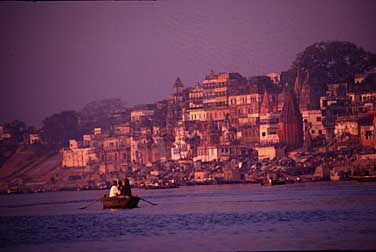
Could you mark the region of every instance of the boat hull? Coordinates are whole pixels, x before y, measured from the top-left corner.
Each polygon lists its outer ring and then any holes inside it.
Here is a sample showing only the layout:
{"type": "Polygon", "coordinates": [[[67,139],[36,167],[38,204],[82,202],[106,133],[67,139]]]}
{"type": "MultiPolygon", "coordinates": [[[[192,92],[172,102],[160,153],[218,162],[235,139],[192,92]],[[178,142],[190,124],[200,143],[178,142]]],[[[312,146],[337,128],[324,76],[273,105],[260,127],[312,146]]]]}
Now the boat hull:
{"type": "Polygon", "coordinates": [[[376,176],[351,176],[350,178],[353,180],[355,180],[359,182],[375,182],[376,180],[376,176]]]}
{"type": "Polygon", "coordinates": [[[160,185],[156,186],[152,185],[149,185],[144,187],[146,189],[174,189],[179,187],[176,185],[167,185],[169,186],[160,185]]]}
{"type": "Polygon", "coordinates": [[[282,185],[286,184],[286,181],[284,180],[269,180],[271,181],[265,180],[267,181],[262,181],[260,184],[264,186],[280,185],[282,185]]]}
{"type": "Polygon", "coordinates": [[[112,198],[105,196],[102,199],[103,207],[104,209],[115,208],[122,208],[120,209],[129,208],[136,208],[138,207],[138,203],[140,199],[141,198],[135,197],[110,197],[112,198]]]}

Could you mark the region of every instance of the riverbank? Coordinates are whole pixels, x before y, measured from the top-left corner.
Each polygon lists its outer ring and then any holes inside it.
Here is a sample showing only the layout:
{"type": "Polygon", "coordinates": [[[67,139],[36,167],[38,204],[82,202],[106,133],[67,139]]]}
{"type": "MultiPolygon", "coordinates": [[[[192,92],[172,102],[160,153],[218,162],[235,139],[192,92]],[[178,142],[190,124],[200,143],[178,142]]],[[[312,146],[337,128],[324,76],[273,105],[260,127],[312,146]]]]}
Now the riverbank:
{"type": "MultiPolygon", "coordinates": [[[[217,186],[237,184],[242,185],[253,184],[263,186],[276,186],[292,184],[304,184],[305,186],[309,186],[312,184],[323,182],[328,183],[335,185],[341,182],[347,182],[347,184],[368,182],[376,185],[376,176],[358,176],[350,179],[344,180],[337,180],[333,181],[327,180],[315,180],[312,175],[300,176],[302,177],[291,178],[283,183],[271,184],[267,184],[243,181],[219,181],[193,182],[182,184],[183,185],[165,186],[158,187],[156,186],[152,187],[144,186],[132,186],[133,189],[157,190],[167,191],[165,190],[171,191],[175,190],[180,187],[208,186],[213,185],[219,185],[217,186]]],[[[103,183],[103,186],[97,187],[67,187],[59,189],[47,190],[36,190],[34,191],[30,189],[22,190],[16,190],[0,191],[0,195],[13,194],[30,194],[39,193],[73,191],[88,191],[105,190],[109,190],[111,183],[111,182],[103,183]]]]}

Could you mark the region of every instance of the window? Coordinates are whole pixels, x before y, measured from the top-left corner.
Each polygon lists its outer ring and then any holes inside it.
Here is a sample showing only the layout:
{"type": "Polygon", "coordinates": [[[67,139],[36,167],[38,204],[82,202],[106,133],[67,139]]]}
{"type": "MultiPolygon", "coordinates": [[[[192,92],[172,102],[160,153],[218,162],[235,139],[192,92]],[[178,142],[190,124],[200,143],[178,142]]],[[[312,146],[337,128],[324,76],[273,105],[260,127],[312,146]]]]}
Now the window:
{"type": "Polygon", "coordinates": [[[266,133],[264,132],[262,132],[262,136],[265,137],[266,135],[266,133]]]}
{"type": "Polygon", "coordinates": [[[365,139],[371,139],[372,133],[372,131],[366,131],[365,134],[365,139]]]}
{"type": "Polygon", "coordinates": [[[311,133],[314,134],[315,132],[315,130],[312,130],[311,133]]]}
{"type": "Polygon", "coordinates": [[[321,120],[321,117],[317,117],[316,120],[318,122],[322,121],[321,120]]]}
{"type": "Polygon", "coordinates": [[[317,132],[321,135],[322,134],[322,130],[320,130],[317,132]]]}

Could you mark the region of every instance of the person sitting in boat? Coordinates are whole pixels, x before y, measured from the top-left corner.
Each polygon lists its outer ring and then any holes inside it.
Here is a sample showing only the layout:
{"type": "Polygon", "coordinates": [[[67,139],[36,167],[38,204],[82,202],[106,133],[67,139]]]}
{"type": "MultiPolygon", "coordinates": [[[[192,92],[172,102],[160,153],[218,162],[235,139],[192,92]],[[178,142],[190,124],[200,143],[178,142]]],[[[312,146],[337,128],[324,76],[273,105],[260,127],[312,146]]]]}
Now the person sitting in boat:
{"type": "Polygon", "coordinates": [[[121,193],[122,191],[124,186],[123,185],[122,181],[120,180],[118,180],[118,190],[119,190],[121,194],[122,196],[123,194],[121,193]]]}
{"type": "Polygon", "coordinates": [[[121,193],[118,188],[117,185],[117,181],[115,180],[114,179],[113,184],[110,190],[109,197],[116,197],[120,195],[121,195],[121,193]]]}
{"type": "Polygon", "coordinates": [[[128,197],[132,197],[132,193],[130,183],[128,178],[125,178],[123,187],[122,187],[121,191],[121,195],[128,196],[128,197]]]}

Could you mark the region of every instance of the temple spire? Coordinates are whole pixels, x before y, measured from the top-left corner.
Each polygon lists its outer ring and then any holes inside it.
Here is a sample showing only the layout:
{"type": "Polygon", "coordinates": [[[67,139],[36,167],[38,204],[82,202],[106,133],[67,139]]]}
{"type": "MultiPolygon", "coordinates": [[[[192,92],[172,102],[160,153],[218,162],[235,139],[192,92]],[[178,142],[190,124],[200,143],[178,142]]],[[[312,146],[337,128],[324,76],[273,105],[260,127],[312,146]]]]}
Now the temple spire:
{"type": "Polygon", "coordinates": [[[266,87],[264,93],[264,94],[261,106],[260,113],[261,114],[267,114],[271,112],[269,97],[268,93],[266,89],[266,87]]]}
{"type": "Polygon", "coordinates": [[[175,82],[173,87],[174,87],[176,95],[177,94],[181,94],[183,90],[184,86],[182,82],[178,76],[175,82]]]}
{"type": "Polygon", "coordinates": [[[294,91],[290,88],[289,88],[285,95],[286,95],[284,104],[279,119],[278,135],[280,140],[280,143],[285,145],[291,148],[297,148],[302,146],[303,142],[303,131],[302,116],[300,112],[299,107],[295,99],[294,91]]]}

